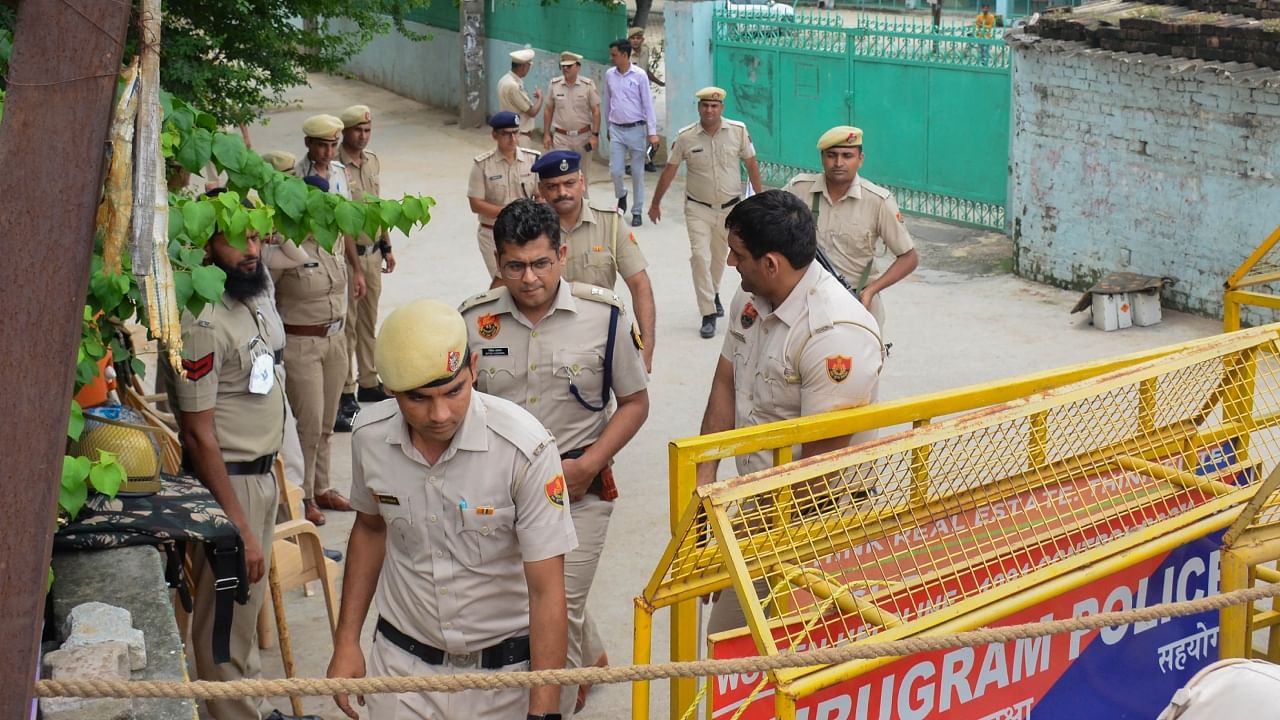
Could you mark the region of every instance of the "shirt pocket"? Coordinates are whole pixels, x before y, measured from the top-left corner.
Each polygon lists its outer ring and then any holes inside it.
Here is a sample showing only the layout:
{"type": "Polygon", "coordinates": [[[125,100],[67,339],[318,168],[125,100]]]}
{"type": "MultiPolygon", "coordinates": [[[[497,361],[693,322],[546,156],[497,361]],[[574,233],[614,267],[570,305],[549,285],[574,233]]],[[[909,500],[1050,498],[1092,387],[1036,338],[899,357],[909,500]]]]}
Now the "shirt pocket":
{"type": "Polygon", "coordinates": [[[482,392],[503,397],[513,397],[512,393],[517,389],[517,383],[518,375],[514,357],[510,355],[502,356],[486,356],[482,355],[479,362],[476,384],[477,388],[482,392]]]}
{"type": "Polygon", "coordinates": [[[570,387],[576,388],[579,396],[589,404],[598,405],[602,403],[603,381],[603,356],[597,350],[559,350],[553,353],[553,371],[556,381],[552,398],[563,401],[578,402],[570,387]]]}
{"type": "Polygon", "coordinates": [[[378,497],[374,498],[379,502],[378,511],[386,526],[387,537],[392,546],[412,557],[423,544],[417,540],[417,529],[418,525],[413,506],[412,498],[400,497],[387,493],[379,493],[374,490],[375,495],[395,500],[395,503],[383,502],[378,497]]]}
{"type": "MultiPolygon", "coordinates": [[[[712,168],[713,162],[712,152],[704,148],[694,148],[685,154],[685,158],[689,170],[699,173],[709,172],[712,168]]],[[[712,199],[705,202],[712,202],[712,199]]]]}
{"type": "Polygon", "coordinates": [[[774,415],[782,417],[797,417],[800,409],[800,375],[789,364],[784,347],[773,347],[765,350],[765,361],[762,365],[757,380],[757,406],[767,406],[774,415]]]}
{"type": "Polygon", "coordinates": [[[479,512],[484,506],[476,506],[458,510],[461,514],[458,555],[463,564],[469,567],[478,567],[516,554],[515,530],[516,510],[514,506],[491,508],[492,512],[479,512]]]}
{"type": "Polygon", "coordinates": [[[282,277],[290,282],[281,283],[290,295],[300,299],[320,297],[328,293],[331,283],[329,274],[318,260],[312,259],[300,266],[286,271],[282,277]]]}

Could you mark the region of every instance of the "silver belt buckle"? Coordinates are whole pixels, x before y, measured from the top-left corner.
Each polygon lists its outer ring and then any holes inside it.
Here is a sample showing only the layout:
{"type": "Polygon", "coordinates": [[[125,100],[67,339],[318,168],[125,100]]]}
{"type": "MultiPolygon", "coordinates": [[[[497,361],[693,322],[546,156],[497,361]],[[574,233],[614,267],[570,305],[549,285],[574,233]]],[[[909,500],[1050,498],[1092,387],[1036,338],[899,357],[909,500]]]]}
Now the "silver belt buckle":
{"type": "Polygon", "coordinates": [[[569,130],[565,132],[569,137],[574,138],[580,134],[580,130],[569,130]]]}
{"type": "Polygon", "coordinates": [[[462,653],[456,654],[450,653],[446,655],[445,662],[452,666],[462,668],[473,667],[477,665],[479,653],[462,653]]]}
{"type": "Polygon", "coordinates": [[[338,319],[329,323],[326,328],[326,337],[331,337],[339,334],[343,328],[343,319],[338,319]]]}

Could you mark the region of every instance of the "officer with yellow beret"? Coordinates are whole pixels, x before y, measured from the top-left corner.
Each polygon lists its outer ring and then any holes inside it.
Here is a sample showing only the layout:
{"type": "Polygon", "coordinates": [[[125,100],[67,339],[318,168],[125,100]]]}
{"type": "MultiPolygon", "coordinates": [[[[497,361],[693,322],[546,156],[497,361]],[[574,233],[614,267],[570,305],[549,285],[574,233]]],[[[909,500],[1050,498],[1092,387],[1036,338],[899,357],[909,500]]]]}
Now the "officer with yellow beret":
{"type": "Polygon", "coordinates": [[[520,117],[516,113],[504,111],[493,114],[488,121],[497,147],[475,157],[469,178],[467,192],[470,209],[480,217],[476,240],[492,287],[496,287],[499,283],[492,230],[497,215],[505,205],[516,199],[534,197],[537,191],[537,182],[531,167],[540,155],[537,151],[518,146],[520,117]]]}
{"type": "Polygon", "coordinates": [[[533,100],[524,89],[523,79],[530,71],[535,55],[534,50],[528,48],[510,52],[511,68],[498,82],[498,98],[500,111],[514,112],[520,116],[519,135],[519,143],[521,147],[535,149],[533,135],[535,120],[543,105],[543,98],[540,90],[535,87],[533,100]]]}
{"type": "MultiPolygon", "coordinates": [[[[562,668],[566,657],[564,556],[577,545],[563,471],[554,439],[538,420],[514,403],[473,389],[478,366],[462,316],[452,307],[436,300],[417,300],[388,315],[379,332],[374,353],[386,388],[395,397],[362,411],[352,438],[352,503],[358,512],[350,536],[340,612],[328,677],[417,676],[562,668]],[[360,644],[361,631],[371,603],[379,616],[367,668],[360,644]]],[[[531,689],[473,690],[454,693],[377,694],[365,697],[372,718],[426,717],[450,720],[477,718],[558,718],[558,686],[531,689]]],[[[334,698],[345,714],[356,717],[345,694],[334,698]]]]}
{"type": "Polygon", "coordinates": [[[560,65],[563,74],[553,79],[549,87],[544,118],[543,144],[547,150],[558,149],[572,150],[588,160],[582,168],[585,183],[587,176],[586,167],[589,163],[590,154],[599,144],[600,110],[600,96],[597,86],[591,78],[580,77],[582,56],[565,50],[560,56],[560,65]]]}
{"type": "Polygon", "coordinates": [[[288,151],[274,150],[262,154],[261,158],[270,165],[277,171],[290,175],[292,175],[297,162],[296,156],[288,151]]]}
{"type": "MultiPolygon", "coordinates": [[[[349,407],[356,402],[377,402],[388,398],[379,381],[374,358],[375,331],[382,286],[381,275],[393,272],[396,265],[388,230],[376,239],[362,233],[356,239],[357,263],[365,279],[366,292],[362,297],[350,299],[345,330],[351,359],[349,377],[343,390],[342,405],[349,407]]],[[[353,199],[364,201],[380,198],[380,159],[368,148],[372,130],[372,113],[367,105],[352,105],[344,110],[340,116],[344,126],[339,154],[340,161],[345,165],[353,199]]]]}
{"type": "Polygon", "coordinates": [[[859,172],[864,160],[862,130],[851,126],[836,126],[825,133],[817,140],[823,169],[822,174],[799,174],[784,188],[808,204],[817,224],[818,243],[830,258],[837,271],[859,290],[861,300],[883,329],[885,318],[880,292],[909,275],[918,266],[918,256],[896,201],[890,191],[862,177],[859,172]],[[895,259],[883,273],[872,279],[874,260],[878,244],[892,253],[895,259]]]}
{"type": "Polygon", "coordinates": [[[715,335],[716,319],[724,314],[718,292],[728,253],[727,232],[723,223],[731,208],[742,199],[741,166],[745,164],[751,185],[756,193],[763,189],[754,147],[744,123],[722,117],[726,92],[718,87],[706,87],[696,93],[699,122],[681,128],[673,142],[668,162],[658,182],[649,211],[650,222],[658,223],[661,217],[661,200],[675,178],[682,161],[687,164],[684,213],[691,249],[690,262],[696,301],[701,318],[700,337],[710,338],[715,335]]]}
{"type": "Polygon", "coordinates": [[[312,116],[305,120],[302,127],[307,154],[295,166],[294,173],[297,177],[318,176],[327,180],[331,191],[347,199],[351,199],[350,187],[344,164],[337,158],[343,123],[338,117],[326,114],[312,116]]]}

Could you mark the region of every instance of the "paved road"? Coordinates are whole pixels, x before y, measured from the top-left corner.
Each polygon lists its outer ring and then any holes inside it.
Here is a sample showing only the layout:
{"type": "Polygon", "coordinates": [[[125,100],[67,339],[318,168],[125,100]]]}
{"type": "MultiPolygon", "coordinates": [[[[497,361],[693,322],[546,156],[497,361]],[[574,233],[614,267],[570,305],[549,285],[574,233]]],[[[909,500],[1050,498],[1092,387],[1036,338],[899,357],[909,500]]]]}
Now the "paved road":
{"type": "MultiPolygon", "coordinates": [[[[1166,311],[1164,324],[1107,334],[1094,329],[1080,316],[1067,313],[1079,296],[1008,275],[1011,248],[1006,237],[911,218],[907,222],[922,251],[921,270],[885,294],[888,316],[887,339],[895,344],[882,381],[882,397],[891,399],[1134,351],[1218,332],[1218,322],[1166,311]]],[[[649,260],[658,307],[658,336],[649,421],[619,459],[621,495],[591,601],[614,663],[629,662],[633,600],[650,576],[667,538],[666,443],[696,433],[723,333],[714,340],[700,339],[687,262],[687,241],[679,208],[668,199],[662,225],[639,228],[636,234],[649,260]]],[[[465,187],[473,156],[493,146],[487,131],[459,130],[448,114],[352,80],[318,75],[251,133],[255,149],[303,152],[300,122],[314,112],[336,112],[357,101],[374,108],[374,132],[371,147],[382,157],[384,193],[391,198],[403,193],[428,194],[438,201],[430,225],[407,239],[396,238],[399,269],[385,280],[382,315],[413,299],[429,295],[454,303],[488,286],[475,243],[475,219],[466,204],[465,187]]],[[[330,652],[323,599],[291,593],[288,598],[295,657],[302,676],[323,676],[330,652]]],[[[581,717],[619,720],[630,715],[628,686],[597,688],[581,717]]],[[[334,485],[345,491],[349,484],[349,435],[336,435],[333,451],[334,485]]],[[[343,548],[352,517],[332,512],[321,532],[327,546],[343,548]]],[[[329,719],[342,716],[328,699],[309,699],[306,708],[329,719]]],[[[593,193],[601,199],[611,196],[605,167],[595,167],[593,193]]],[[[655,660],[663,661],[668,617],[657,616],[655,660]]],[[[654,683],[654,717],[666,717],[666,685],[654,683]]],[[[729,270],[722,293],[727,304],[737,284],[737,274],[729,270]]],[[[267,652],[266,672],[283,675],[277,653],[267,652]]],[[[682,187],[674,187],[667,198],[681,198],[682,187]]]]}

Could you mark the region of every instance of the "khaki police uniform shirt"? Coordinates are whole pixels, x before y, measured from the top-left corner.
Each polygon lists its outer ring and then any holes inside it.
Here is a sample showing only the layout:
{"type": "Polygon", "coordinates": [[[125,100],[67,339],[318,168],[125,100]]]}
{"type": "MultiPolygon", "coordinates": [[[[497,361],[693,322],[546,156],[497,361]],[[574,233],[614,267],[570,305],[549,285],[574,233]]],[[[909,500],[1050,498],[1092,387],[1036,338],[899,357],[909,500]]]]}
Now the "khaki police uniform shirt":
{"type": "Polygon", "coordinates": [[[616,211],[596,209],[584,201],[578,223],[571,229],[562,228],[562,241],[569,249],[563,277],[567,280],[613,289],[620,274],[625,279],[645,269],[647,262],[627,224],[616,211]]]}
{"type": "Polygon", "coordinates": [[[476,385],[481,391],[512,400],[530,412],[554,435],[561,452],[587,447],[598,439],[610,418],[610,412],[589,410],[570,393],[571,382],[588,403],[607,406],[609,398],[603,396],[604,363],[613,307],[620,309],[615,331],[611,382],[613,395],[623,397],[645,390],[648,378],[624,306],[612,290],[561,280],[550,310],[535,326],[515,304],[506,288],[497,288],[466,301],[462,307],[472,351],[480,353],[476,385]]]}
{"type": "Polygon", "coordinates": [[[825,178],[822,174],[801,174],[792,179],[784,189],[800,198],[808,207],[812,207],[815,193],[819,194],[817,226],[818,241],[840,273],[852,284],[857,285],[866,266],[873,261],[879,239],[895,257],[908,253],[914,246],[892,192],[857,175],[846,196],[834,204],[826,189],[825,178]]]}
{"type": "MultiPolygon", "coordinates": [[[[881,344],[873,317],[834,277],[814,261],[782,304],[774,308],[762,297],[739,290],[729,308],[729,326],[720,354],[734,365],[735,427],[741,428],[866,404],[875,399],[882,362],[881,344]]],[[[772,466],[771,451],[737,457],[737,469],[742,475],[772,466]]]]}
{"type": "MultiPolygon", "coordinates": [[[[331,191],[349,200],[352,199],[351,187],[345,165],[340,160],[330,160],[329,165],[329,173],[327,179],[331,191]]],[[[319,175],[315,171],[315,163],[305,154],[296,164],[294,170],[295,177],[304,178],[311,175],[319,175]]]]}
{"type": "Polygon", "coordinates": [[[347,317],[347,267],[341,251],[344,240],[340,236],[335,244],[335,252],[326,251],[312,239],[305,240],[300,246],[310,258],[296,267],[272,271],[279,314],[285,323],[290,325],[311,326],[328,324],[347,317]]]}
{"type": "Polygon", "coordinates": [[[706,204],[712,204],[715,209],[742,194],[741,162],[755,157],[756,153],[745,125],[737,121],[722,118],[720,128],[711,135],[697,122],[681,129],[673,143],[668,163],[678,164],[682,161],[687,164],[686,191],[688,197],[706,204]]]}
{"type": "Polygon", "coordinates": [[[386,524],[385,557],[374,600],[379,614],[404,633],[450,653],[473,653],[529,631],[528,594],[523,565],[568,553],[578,545],[555,441],[536,419],[510,401],[473,391],[466,414],[447,450],[431,465],[412,444],[409,430],[394,399],[362,409],[352,436],[352,468],[351,503],[358,512],[380,516],[386,524]]]}
{"type": "Polygon", "coordinates": [[[534,103],[524,89],[523,80],[511,70],[499,80],[498,91],[499,107],[500,111],[509,111],[517,113],[520,117],[519,132],[524,133],[532,132],[535,120],[530,112],[534,103]]]}
{"type": "Polygon", "coordinates": [[[180,415],[214,409],[216,434],[224,462],[248,461],[280,451],[283,437],[285,414],[284,378],[282,366],[274,361],[275,353],[283,349],[285,340],[283,328],[267,292],[243,302],[224,294],[220,300],[206,305],[198,317],[184,312],[182,320],[184,378],[179,378],[161,361],[161,371],[167,373],[169,399],[180,415]],[[271,386],[265,393],[250,392],[250,376],[254,361],[260,357],[270,358],[271,386]]]}
{"type": "MultiPolygon", "coordinates": [[[[475,157],[468,184],[468,197],[486,201],[504,207],[515,199],[536,197],[537,179],[531,168],[540,154],[535,151],[517,147],[514,162],[508,161],[506,157],[495,149],[475,157]]],[[[481,221],[492,226],[497,216],[480,215],[481,221]]]]}
{"type": "MultiPolygon", "coordinates": [[[[348,152],[344,146],[340,146],[339,157],[345,168],[346,174],[350,189],[350,199],[358,201],[365,201],[367,197],[380,198],[380,160],[375,154],[367,149],[363,151],[363,161],[358,165],[350,161],[354,155],[348,152]]],[[[366,234],[361,233],[357,241],[363,245],[370,245],[375,241],[366,234]]]]}
{"type": "Polygon", "coordinates": [[[600,106],[600,97],[598,89],[593,80],[580,75],[575,83],[569,84],[563,76],[556,77],[550,82],[548,94],[553,104],[552,123],[554,127],[569,131],[581,131],[585,129],[588,134],[592,125],[592,109],[600,106]]]}

